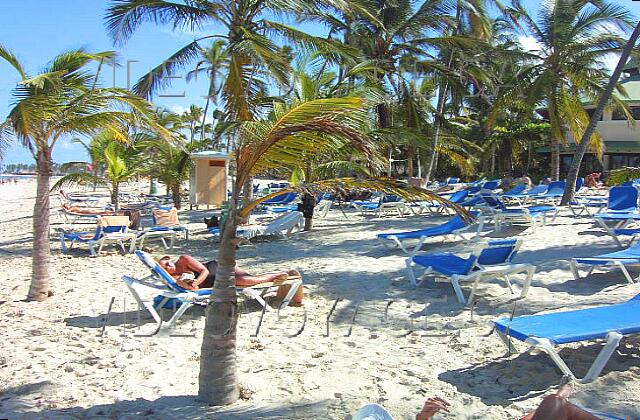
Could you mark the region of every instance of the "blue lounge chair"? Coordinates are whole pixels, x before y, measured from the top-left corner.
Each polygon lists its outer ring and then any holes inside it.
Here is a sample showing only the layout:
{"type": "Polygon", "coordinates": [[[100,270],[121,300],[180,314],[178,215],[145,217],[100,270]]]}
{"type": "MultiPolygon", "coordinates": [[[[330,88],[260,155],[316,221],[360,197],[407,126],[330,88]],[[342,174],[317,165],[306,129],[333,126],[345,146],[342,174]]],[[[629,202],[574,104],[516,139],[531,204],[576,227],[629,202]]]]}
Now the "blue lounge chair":
{"type": "Polygon", "coordinates": [[[62,232],[60,238],[61,246],[63,253],[67,253],[76,243],[81,243],[88,246],[91,256],[97,256],[106,244],[118,244],[124,252],[128,252],[124,244],[129,241],[129,253],[133,252],[137,236],[136,233],[127,231],[130,223],[128,216],[102,216],[97,219],[97,225],[94,232],[62,232]],[[69,245],[66,244],[69,240],[69,245]]]}
{"type": "MultiPolygon", "coordinates": [[[[429,201],[419,202],[418,212],[414,212],[414,214],[421,214],[424,209],[428,210],[430,214],[433,213],[441,214],[447,211],[448,207],[441,204],[441,203],[429,201]]],[[[468,197],[471,191],[467,190],[460,190],[451,195],[448,199],[451,203],[461,205],[468,197]]],[[[413,209],[413,207],[410,208],[413,209]]]]}
{"type": "Polygon", "coordinates": [[[577,200],[571,203],[572,211],[574,207],[581,210],[578,215],[585,211],[589,213],[588,208],[598,207],[597,213],[604,211],[607,213],[614,213],[618,212],[623,213],[634,212],[638,210],[637,201],[638,203],[638,191],[635,187],[621,186],[617,186],[610,189],[608,199],[601,197],[591,197],[577,200]]]}
{"type": "MultiPolygon", "coordinates": [[[[207,304],[212,295],[212,289],[187,290],[178,285],[174,278],[148,254],[138,250],[136,254],[140,260],[152,273],[148,276],[141,279],[124,276],[122,278],[140,307],[145,307],[153,317],[157,324],[156,332],[158,332],[163,323],[162,318],[158,312],[162,308],[170,307],[171,302],[176,310],[168,323],[167,328],[173,328],[181,316],[192,306],[196,304],[207,304]],[[150,293],[157,295],[152,299],[145,299],[142,297],[150,293]]],[[[237,291],[252,299],[256,300],[267,310],[272,310],[264,300],[264,295],[269,291],[280,286],[270,282],[248,287],[236,287],[237,291]]],[[[302,280],[298,279],[286,280],[283,284],[290,284],[291,288],[278,307],[278,311],[284,308],[290,303],[299,287],[302,287],[302,280]]]]}
{"type": "Polygon", "coordinates": [[[542,194],[533,197],[536,201],[541,202],[557,202],[563,196],[566,184],[566,181],[554,181],[549,184],[546,192],[542,194]]]}
{"type": "Polygon", "coordinates": [[[508,191],[503,193],[501,196],[506,197],[522,194],[526,189],[526,185],[521,183],[519,183],[512,188],[508,191]]]}
{"type": "Polygon", "coordinates": [[[273,197],[269,199],[262,202],[261,205],[284,205],[291,204],[298,196],[297,192],[288,192],[273,197]]]}
{"type": "Polygon", "coordinates": [[[553,218],[554,220],[559,210],[556,207],[543,205],[524,207],[507,207],[492,191],[482,190],[480,195],[490,210],[494,212],[494,221],[496,230],[500,230],[503,223],[525,223],[532,227],[532,230],[535,230],[538,219],[543,227],[546,223],[547,213],[554,213],[553,218]]]}
{"type": "Polygon", "coordinates": [[[523,205],[527,203],[532,199],[540,195],[545,193],[548,189],[547,185],[540,184],[533,187],[527,191],[519,194],[513,194],[511,193],[503,194],[502,198],[516,201],[519,205],[523,205]]]}
{"type": "Polygon", "coordinates": [[[576,280],[580,279],[580,275],[577,266],[579,264],[590,265],[591,267],[586,276],[590,275],[596,267],[605,267],[614,266],[621,269],[625,277],[630,284],[633,284],[634,282],[625,265],[636,265],[640,264],[640,244],[636,244],[624,250],[586,258],[573,258],[570,262],[572,274],[576,280]]]}
{"type": "Polygon", "coordinates": [[[520,298],[526,297],[536,267],[530,264],[511,264],[520,246],[522,241],[518,239],[509,239],[507,240],[494,240],[477,246],[466,259],[452,253],[438,253],[412,256],[406,259],[406,272],[410,282],[413,286],[417,286],[416,276],[413,267],[419,265],[426,268],[424,275],[434,273],[449,280],[453,287],[458,300],[462,305],[466,303],[464,295],[460,286],[460,281],[473,281],[472,289],[468,302],[472,302],[478,285],[483,278],[504,278],[511,292],[514,293],[508,276],[523,272],[527,274],[520,298]]]}
{"type": "Polygon", "coordinates": [[[405,202],[395,195],[384,195],[383,193],[377,201],[352,201],[352,205],[364,215],[372,211],[378,218],[389,212],[393,213],[397,212],[399,216],[403,216],[405,214],[407,207],[405,202]]]}
{"type": "Polygon", "coordinates": [[[492,180],[494,181],[489,181],[485,182],[482,186],[482,189],[489,190],[493,190],[497,189],[500,184],[500,180],[492,180]]]}
{"type": "Polygon", "coordinates": [[[496,331],[509,349],[513,348],[510,338],[514,338],[547,353],[563,373],[583,383],[590,382],[597,378],[618,345],[623,336],[640,333],[640,294],[624,303],[577,310],[517,317],[513,319],[503,318],[492,321],[496,331]],[[605,339],[606,343],[587,372],[583,379],[578,379],[559,355],[554,346],[558,345],[600,339],[605,339]]]}
{"type": "Polygon", "coordinates": [[[471,213],[475,220],[467,225],[457,214],[444,224],[419,230],[393,233],[378,234],[377,237],[383,244],[387,248],[389,241],[395,245],[391,248],[399,247],[406,253],[413,254],[419,250],[428,238],[442,236],[444,241],[449,236],[458,237],[464,240],[462,234],[472,230],[476,226],[475,237],[478,237],[484,225],[484,220],[479,211],[472,211],[471,213]],[[410,252],[402,241],[409,240],[418,239],[418,242],[410,252]]]}

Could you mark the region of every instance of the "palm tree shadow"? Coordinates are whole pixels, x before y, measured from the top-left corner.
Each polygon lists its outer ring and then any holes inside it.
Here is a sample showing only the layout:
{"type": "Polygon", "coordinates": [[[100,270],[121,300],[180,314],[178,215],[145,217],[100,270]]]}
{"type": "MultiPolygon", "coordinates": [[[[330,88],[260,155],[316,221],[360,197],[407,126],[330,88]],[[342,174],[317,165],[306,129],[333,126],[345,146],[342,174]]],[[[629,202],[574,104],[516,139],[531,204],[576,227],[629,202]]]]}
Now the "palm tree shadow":
{"type": "Polygon", "coordinates": [[[16,407],[5,411],[0,409],[0,414],[9,418],[13,418],[27,415],[33,418],[119,418],[123,417],[130,418],[165,419],[170,418],[191,419],[214,418],[234,419],[285,418],[299,419],[308,418],[328,418],[328,404],[326,400],[304,404],[277,405],[273,404],[257,406],[241,400],[229,407],[210,407],[199,401],[195,395],[165,396],[152,400],[140,398],[133,400],[123,400],[108,404],[101,404],[88,407],[73,407],[36,412],[32,410],[26,411],[19,408],[31,405],[28,401],[35,392],[50,384],[41,383],[36,389],[29,389],[25,392],[19,393],[17,388],[11,389],[4,393],[3,406],[16,407]]]}
{"type": "Polygon", "coordinates": [[[619,270],[611,270],[616,272],[598,273],[592,274],[585,278],[584,277],[577,280],[573,279],[569,279],[561,283],[542,284],[538,285],[547,289],[551,292],[562,292],[574,295],[591,296],[606,289],[613,288],[617,289],[629,285],[622,276],[619,270]]]}

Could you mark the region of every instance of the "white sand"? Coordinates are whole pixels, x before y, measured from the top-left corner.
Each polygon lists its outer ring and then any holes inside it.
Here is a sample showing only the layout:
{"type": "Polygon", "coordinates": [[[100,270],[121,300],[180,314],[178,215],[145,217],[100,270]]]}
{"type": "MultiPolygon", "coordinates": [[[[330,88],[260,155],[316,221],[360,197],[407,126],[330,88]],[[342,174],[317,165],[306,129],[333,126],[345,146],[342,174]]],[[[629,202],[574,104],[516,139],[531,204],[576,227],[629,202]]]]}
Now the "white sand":
{"type": "MultiPolygon", "coordinates": [[[[31,214],[36,184],[24,181],[17,186],[0,185],[0,218],[2,237],[0,241],[0,395],[0,418],[85,417],[146,418],[347,418],[363,404],[374,401],[383,405],[398,419],[413,418],[427,396],[441,396],[452,403],[451,413],[440,418],[516,418],[537,405],[558,384],[561,375],[545,354],[504,356],[505,350],[497,336],[489,333],[488,320],[511,313],[515,299],[500,282],[491,282],[482,289],[473,319],[457,302],[449,284],[432,282],[414,291],[404,279],[404,254],[383,249],[374,238],[377,232],[418,228],[444,220],[426,216],[382,219],[364,218],[351,212],[347,221],[335,210],[326,220],[316,220],[315,231],[287,241],[259,242],[256,247],[242,247],[238,253],[240,265],[254,272],[297,268],[305,275],[307,324],[300,336],[288,338],[301,327],[303,308],[287,308],[279,322],[275,314],[267,314],[258,340],[252,337],[260,312],[255,303],[249,304],[239,322],[238,355],[240,381],[250,396],[231,407],[214,409],[196,402],[203,309],[190,309],[175,332],[192,336],[136,337],[136,305],[120,278],[124,274],[143,277],[147,272],[133,255],[121,256],[111,248],[107,255],[91,259],[86,251],[76,250],[69,256],[61,254],[55,231],[61,224],[52,225],[52,288],[56,294],[44,303],[25,303],[31,268],[31,214]],[[329,337],[325,336],[325,318],[335,298],[340,297],[329,337]],[[102,338],[100,330],[112,296],[116,299],[102,338]],[[349,337],[349,325],[356,305],[360,310],[349,337]],[[382,323],[385,306],[392,299],[388,323],[382,323]]],[[[523,235],[525,242],[517,261],[539,265],[528,298],[518,304],[516,314],[620,302],[637,294],[636,286],[628,285],[618,270],[574,282],[566,259],[615,250],[614,242],[595,227],[589,218],[560,217],[534,234],[523,235]]],[[[588,385],[578,385],[572,402],[626,416],[639,415],[640,393],[638,338],[625,339],[599,379],[588,385]]],[[[174,255],[189,253],[203,260],[215,257],[216,247],[201,222],[204,211],[190,212],[192,239],[170,252],[174,255]]],[[[600,344],[566,346],[561,355],[582,376],[600,348],[600,344]]],[[[465,243],[428,244],[424,250],[463,250],[465,243]]],[[[142,333],[152,330],[149,317],[143,313],[142,333]]],[[[522,232],[521,228],[502,231],[501,237],[522,232]]],[[[182,212],[184,222],[190,214],[182,212]]]]}

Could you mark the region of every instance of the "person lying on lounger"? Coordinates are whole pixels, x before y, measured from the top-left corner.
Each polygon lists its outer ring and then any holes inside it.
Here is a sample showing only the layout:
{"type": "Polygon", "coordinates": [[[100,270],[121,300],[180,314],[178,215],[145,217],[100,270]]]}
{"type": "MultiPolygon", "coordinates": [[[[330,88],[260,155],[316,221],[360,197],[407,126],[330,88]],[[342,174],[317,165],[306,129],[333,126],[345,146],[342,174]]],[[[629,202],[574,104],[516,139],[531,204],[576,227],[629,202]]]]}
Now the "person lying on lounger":
{"type": "MultiPolygon", "coordinates": [[[[159,261],[159,265],[163,267],[171,276],[175,278],[180,286],[188,290],[195,290],[213,287],[217,268],[217,261],[213,260],[203,264],[191,256],[187,255],[182,255],[173,262],[169,256],[162,257],[159,261]]],[[[234,269],[235,279],[236,286],[247,287],[264,283],[282,281],[290,279],[301,279],[301,274],[295,270],[290,270],[287,272],[269,272],[256,275],[252,275],[245,270],[236,265],[234,269]]],[[[301,286],[290,304],[295,306],[301,304],[302,300],[302,288],[301,286]]],[[[289,291],[289,285],[283,285],[279,295],[284,294],[289,291]]]]}
{"type": "Polygon", "coordinates": [[[65,211],[72,213],[80,214],[97,215],[113,215],[115,211],[111,210],[106,210],[102,209],[92,208],[77,206],[66,203],[62,205],[62,206],[65,211]]]}

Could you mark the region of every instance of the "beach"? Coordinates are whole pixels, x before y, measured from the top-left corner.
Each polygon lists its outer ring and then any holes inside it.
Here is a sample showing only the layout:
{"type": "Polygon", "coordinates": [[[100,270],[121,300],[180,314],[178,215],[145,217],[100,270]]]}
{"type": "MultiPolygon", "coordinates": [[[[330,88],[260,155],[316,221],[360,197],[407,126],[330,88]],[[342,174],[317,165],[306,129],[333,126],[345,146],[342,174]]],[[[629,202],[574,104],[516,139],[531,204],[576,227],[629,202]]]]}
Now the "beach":
{"type": "MultiPolygon", "coordinates": [[[[326,217],[314,219],[314,230],[287,240],[263,240],[238,248],[238,264],[253,273],[297,269],[303,274],[305,289],[304,307],[288,307],[279,314],[267,311],[258,336],[253,338],[260,316],[260,306],[253,301],[240,305],[237,352],[242,399],[230,407],[208,407],[196,401],[204,308],[190,308],[173,332],[144,337],[154,329],[150,316],[139,308],[120,277],[124,275],[141,278],[149,273],[134,255],[121,255],[112,247],[95,259],[82,247],[66,255],[60,252],[58,203],[52,195],[51,260],[51,287],[55,294],[43,303],[25,302],[31,274],[32,215],[35,193],[35,180],[0,186],[0,222],[2,234],[0,244],[0,418],[280,418],[315,418],[346,419],[364,404],[381,403],[396,419],[414,418],[427,397],[438,396],[451,402],[450,413],[437,414],[436,419],[514,419],[537,407],[543,397],[556,390],[562,375],[546,354],[527,354],[521,344],[510,356],[488,322],[499,317],[620,303],[638,294],[638,286],[628,284],[619,269],[602,272],[574,281],[567,260],[618,250],[613,240],[594,224],[590,217],[575,217],[565,208],[556,219],[532,233],[520,227],[506,227],[500,232],[483,231],[484,239],[519,236],[525,241],[515,261],[538,266],[527,298],[518,301],[523,276],[513,277],[515,295],[500,281],[486,281],[480,289],[473,312],[459,304],[449,283],[428,281],[414,290],[404,276],[406,255],[399,250],[386,250],[375,238],[376,233],[415,229],[442,223],[447,217],[417,216],[374,218],[332,210],[326,217]],[[327,331],[327,316],[337,298],[338,302],[327,331]]],[[[640,416],[640,368],[637,336],[624,339],[598,379],[588,384],[577,384],[572,403],[626,417],[640,416]]],[[[155,244],[153,256],[189,254],[204,262],[216,257],[217,244],[202,222],[207,210],[188,211],[188,205],[179,218],[191,231],[189,242],[180,241],[168,252],[155,244]]],[[[578,376],[583,376],[601,348],[601,342],[562,345],[561,355],[578,376]]],[[[473,241],[442,241],[435,239],[426,243],[422,251],[469,251],[473,241]]]]}

